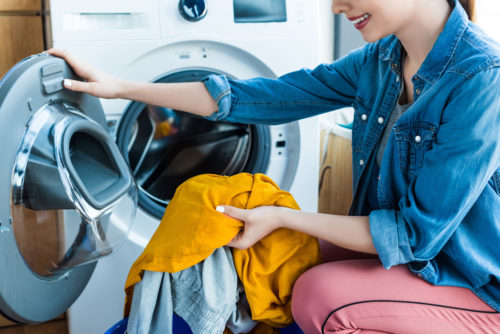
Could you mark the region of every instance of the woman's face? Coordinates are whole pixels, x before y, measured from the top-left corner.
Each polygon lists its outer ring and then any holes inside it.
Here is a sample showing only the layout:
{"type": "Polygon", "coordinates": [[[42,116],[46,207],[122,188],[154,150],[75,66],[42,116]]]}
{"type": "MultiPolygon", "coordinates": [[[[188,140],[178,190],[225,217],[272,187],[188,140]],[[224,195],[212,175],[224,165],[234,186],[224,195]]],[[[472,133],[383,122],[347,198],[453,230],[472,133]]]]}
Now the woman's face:
{"type": "Polygon", "coordinates": [[[414,5],[417,0],[332,0],[332,11],[336,14],[343,14],[353,23],[354,27],[360,31],[364,40],[371,43],[392,34],[397,34],[409,24],[415,11],[414,5]]]}

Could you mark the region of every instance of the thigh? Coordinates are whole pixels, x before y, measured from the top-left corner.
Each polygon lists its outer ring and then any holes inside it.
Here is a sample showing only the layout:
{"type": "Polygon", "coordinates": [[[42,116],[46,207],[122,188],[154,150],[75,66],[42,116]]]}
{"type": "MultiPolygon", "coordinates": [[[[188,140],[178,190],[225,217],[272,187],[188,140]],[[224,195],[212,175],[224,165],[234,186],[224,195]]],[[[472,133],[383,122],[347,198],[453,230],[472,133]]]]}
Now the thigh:
{"type": "Polygon", "coordinates": [[[296,321],[306,333],[442,333],[500,333],[500,315],[476,296],[469,289],[454,287],[434,286],[417,277],[404,265],[396,266],[388,270],[384,269],[378,260],[368,259],[364,260],[351,260],[327,263],[314,267],[302,275],[295,284],[292,301],[292,311],[296,321]]]}
{"type": "Polygon", "coordinates": [[[321,256],[321,262],[324,263],[337,261],[359,259],[378,259],[378,256],[373,254],[363,253],[358,252],[349,250],[335,245],[321,239],[319,239],[320,250],[321,256]]]}

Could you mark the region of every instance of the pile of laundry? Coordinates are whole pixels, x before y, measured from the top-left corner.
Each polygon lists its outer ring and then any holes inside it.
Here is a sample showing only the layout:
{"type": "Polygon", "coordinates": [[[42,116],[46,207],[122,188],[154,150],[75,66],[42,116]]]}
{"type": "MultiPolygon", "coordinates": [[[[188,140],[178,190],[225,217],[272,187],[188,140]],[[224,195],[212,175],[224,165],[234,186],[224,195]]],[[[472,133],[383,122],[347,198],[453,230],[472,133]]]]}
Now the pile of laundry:
{"type": "Polygon", "coordinates": [[[129,317],[127,333],[172,333],[172,320],[174,312],[188,323],[193,333],[215,334],[228,333],[275,333],[292,322],[291,307],[291,297],[294,281],[306,270],[320,262],[318,239],[299,232],[283,228],[276,230],[250,248],[243,250],[225,247],[241,230],[244,223],[214,210],[219,205],[228,205],[246,209],[269,205],[300,209],[290,193],[283,191],[268,177],[262,174],[241,173],[230,177],[210,174],[199,175],[184,182],[177,190],[168,206],[157,230],[142,254],[133,265],[126,282],[125,316],[129,317]]]}

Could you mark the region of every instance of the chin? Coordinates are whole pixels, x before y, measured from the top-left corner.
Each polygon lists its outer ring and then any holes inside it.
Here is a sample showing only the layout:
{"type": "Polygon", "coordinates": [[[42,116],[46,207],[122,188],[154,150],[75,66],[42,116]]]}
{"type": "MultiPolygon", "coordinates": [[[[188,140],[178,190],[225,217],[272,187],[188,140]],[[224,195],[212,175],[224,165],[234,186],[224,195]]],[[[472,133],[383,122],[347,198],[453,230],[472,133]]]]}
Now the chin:
{"type": "Polygon", "coordinates": [[[365,33],[362,32],[362,38],[368,43],[372,43],[377,42],[377,41],[386,37],[391,34],[375,34],[371,33],[371,34],[367,32],[365,33]]]}
{"type": "Polygon", "coordinates": [[[368,43],[373,43],[379,40],[381,38],[377,38],[372,36],[368,36],[362,35],[363,40],[368,43]]]}

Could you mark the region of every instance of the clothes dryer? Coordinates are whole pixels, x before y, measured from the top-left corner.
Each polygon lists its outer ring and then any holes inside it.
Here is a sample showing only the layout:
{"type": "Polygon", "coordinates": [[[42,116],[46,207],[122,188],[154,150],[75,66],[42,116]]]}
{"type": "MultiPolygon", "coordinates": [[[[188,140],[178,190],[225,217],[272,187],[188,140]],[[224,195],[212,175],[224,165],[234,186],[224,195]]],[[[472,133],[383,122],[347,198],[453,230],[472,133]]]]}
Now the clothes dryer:
{"type": "MultiPolygon", "coordinates": [[[[322,53],[321,42],[325,37],[320,29],[322,12],[329,9],[322,1],[298,0],[261,1],[255,0],[214,0],[210,1],[134,0],[84,1],[52,0],[50,6],[50,21],[53,46],[70,50],[96,67],[123,79],[147,82],[169,82],[198,81],[209,74],[224,74],[231,78],[274,77],[305,67],[312,67],[329,58],[322,53]]],[[[139,255],[156,229],[164,209],[178,184],[190,176],[203,173],[232,174],[240,172],[266,173],[282,188],[291,192],[303,210],[315,212],[317,208],[319,157],[318,123],[316,118],[275,126],[215,123],[177,111],[125,100],[101,100],[108,130],[112,135],[130,167],[138,186],[138,208],[135,221],[124,244],[111,255],[99,261],[93,276],[85,290],[69,311],[70,333],[100,333],[121,318],[124,297],[123,286],[130,266],[139,255]]]]}

